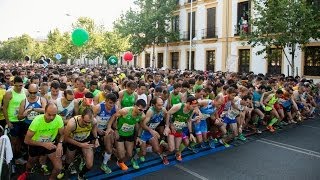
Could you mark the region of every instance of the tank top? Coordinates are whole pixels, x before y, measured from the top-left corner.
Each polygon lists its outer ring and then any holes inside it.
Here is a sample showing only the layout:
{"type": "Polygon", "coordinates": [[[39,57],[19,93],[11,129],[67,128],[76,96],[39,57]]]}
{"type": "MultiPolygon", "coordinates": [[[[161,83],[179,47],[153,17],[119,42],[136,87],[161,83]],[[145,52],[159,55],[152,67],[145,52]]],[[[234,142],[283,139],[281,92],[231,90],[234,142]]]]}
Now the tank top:
{"type": "Polygon", "coordinates": [[[150,108],[153,112],[153,116],[151,117],[149,123],[148,121],[148,125],[151,129],[155,130],[153,129],[157,128],[161,121],[163,121],[164,117],[164,115],[162,110],[159,112],[157,112],[153,106],[150,108]]]}
{"type": "Polygon", "coordinates": [[[266,111],[271,111],[273,106],[278,100],[279,99],[275,97],[275,94],[272,94],[272,97],[267,104],[266,109],[266,111]]]}
{"type": "Polygon", "coordinates": [[[212,101],[211,100],[207,103],[209,104],[205,107],[201,107],[200,110],[203,115],[203,119],[205,119],[211,116],[216,110],[216,108],[212,105],[212,101]]]}
{"type": "Polygon", "coordinates": [[[92,91],[92,93],[94,97],[100,93],[100,90],[96,89],[95,89],[93,93],[92,91]]]}
{"type": "Polygon", "coordinates": [[[181,102],[181,99],[180,94],[176,95],[175,96],[173,92],[171,95],[171,105],[173,105],[177,104],[181,102]]]}
{"type": "Polygon", "coordinates": [[[18,113],[20,105],[20,104],[26,97],[24,90],[20,90],[22,91],[19,93],[15,92],[12,88],[11,93],[12,93],[12,97],[10,101],[9,100],[8,109],[8,117],[10,122],[18,122],[18,113]]]}
{"type": "Polygon", "coordinates": [[[74,101],[70,102],[70,103],[67,107],[63,107],[62,104],[62,98],[58,98],[56,102],[57,102],[58,112],[59,115],[62,116],[63,119],[65,120],[70,117],[71,117],[74,109],[74,101]]]}
{"type": "Polygon", "coordinates": [[[134,129],[135,125],[141,121],[142,114],[141,116],[141,114],[135,117],[132,116],[133,107],[127,107],[128,111],[127,115],[123,116],[119,118],[118,117],[118,122],[117,126],[118,130],[120,136],[132,136],[134,133],[134,129]]]}
{"type": "Polygon", "coordinates": [[[177,112],[172,115],[173,117],[173,125],[175,126],[176,130],[177,131],[181,132],[184,127],[187,127],[187,124],[186,123],[191,116],[193,112],[192,110],[186,114],[186,113],[183,112],[183,107],[184,109],[185,104],[181,103],[181,107],[180,108],[177,112]]]}
{"type": "Polygon", "coordinates": [[[106,107],[105,106],[105,102],[104,102],[100,104],[100,111],[97,115],[96,117],[97,123],[97,125],[98,129],[103,130],[105,130],[107,127],[107,125],[110,119],[116,112],[116,106],[115,106],[110,110],[112,111],[107,111],[106,107]]]}
{"type": "Polygon", "coordinates": [[[133,92],[131,95],[128,94],[126,90],[125,89],[121,103],[121,107],[123,108],[126,107],[130,107],[134,106],[135,100],[135,96],[133,92]]]}
{"type": "Polygon", "coordinates": [[[98,94],[98,103],[104,102],[105,100],[105,96],[103,91],[99,91],[101,92],[98,94]]]}
{"type": "MultiPolygon", "coordinates": [[[[25,100],[25,110],[29,108],[42,108],[41,99],[39,96],[38,99],[36,102],[29,102],[27,98],[25,100]]],[[[32,120],[38,115],[40,114],[40,113],[33,110],[33,111],[30,112],[25,119],[25,123],[30,124],[31,124],[32,120]]]]}
{"type": "Polygon", "coordinates": [[[81,92],[77,90],[78,91],[74,91],[74,98],[77,99],[83,98],[85,96],[85,92],[81,92]]]}
{"type": "Polygon", "coordinates": [[[79,123],[79,118],[81,117],[80,115],[73,118],[75,118],[76,127],[75,130],[71,133],[71,137],[75,140],[80,142],[84,140],[88,137],[89,137],[91,131],[93,126],[91,122],[89,125],[88,125],[84,127],[81,127],[79,123]]]}

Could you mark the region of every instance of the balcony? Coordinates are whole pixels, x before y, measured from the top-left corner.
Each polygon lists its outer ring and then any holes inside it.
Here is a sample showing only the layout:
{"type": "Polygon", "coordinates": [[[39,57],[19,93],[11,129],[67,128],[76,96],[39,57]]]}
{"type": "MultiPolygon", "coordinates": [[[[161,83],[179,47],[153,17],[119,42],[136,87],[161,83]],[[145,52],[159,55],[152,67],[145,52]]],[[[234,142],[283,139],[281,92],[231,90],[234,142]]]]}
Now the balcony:
{"type": "Polygon", "coordinates": [[[201,38],[203,39],[218,38],[216,31],[217,28],[215,27],[210,28],[202,29],[201,34],[201,38]]]}
{"type": "MultiPolygon", "coordinates": [[[[185,31],[181,33],[180,36],[180,40],[183,41],[189,41],[190,39],[190,32],[189,31],[185,31]]],[[[192,38],[195,38],[197,33],[197,31],[195,30],[193,31],[192,32],[192,38]]]]}

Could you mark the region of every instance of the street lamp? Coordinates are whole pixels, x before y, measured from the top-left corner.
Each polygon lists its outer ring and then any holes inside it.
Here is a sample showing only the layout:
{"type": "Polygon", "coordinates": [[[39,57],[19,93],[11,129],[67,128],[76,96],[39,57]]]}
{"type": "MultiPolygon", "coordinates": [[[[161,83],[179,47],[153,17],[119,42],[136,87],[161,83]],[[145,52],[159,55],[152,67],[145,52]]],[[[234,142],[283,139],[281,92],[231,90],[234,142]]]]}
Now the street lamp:
{"type": "Polygon", "coordinates": [[[190,0],[191,4],[190,15],[190,22],[189,33],[190,31],[189,38],[190,38],[189,41],[190,41],[189,44],[189,67],[188,67],[190,71],[191,69],[191,58],[192,42],[192,36],[193,32],[192,34],[193,19],[193,0],[190,0]]]}

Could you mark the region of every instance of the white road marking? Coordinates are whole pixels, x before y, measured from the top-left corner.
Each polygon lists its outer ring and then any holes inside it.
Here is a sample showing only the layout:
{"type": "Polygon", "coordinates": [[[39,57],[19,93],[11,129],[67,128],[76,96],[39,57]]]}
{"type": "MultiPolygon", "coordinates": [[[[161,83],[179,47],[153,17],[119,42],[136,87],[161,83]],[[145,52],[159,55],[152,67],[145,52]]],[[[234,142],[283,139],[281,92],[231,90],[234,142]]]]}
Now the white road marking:
{"type": "Polygon", "coordinates": [[[192,175],[202,180],[210,180],[208,178],[204,177],[199,174],[188,169],[180,165],[175,165],[175,167],[179,168],[179,169],[192,175]]]}
{"type": "Polygon", "coordinates": [[[278,142],[263,138],[260,139],[266,141],[273,143],[288,147],[295,149],[301,150],[302,151],[306,151],[304,152],[315,154],[320,156],[320,152],[314,151],[307,149],[302,148],[295,146],[283,143],[278,142]]]}
{"type": "Polygon", "coordinates": [[[307,125],[302,125],[302,126],[311,128],[320,130],[320,127],[315,127],[307,125]]]}
{"type": "Polygon", "coordinates": [[[308,151],[299,150],[300,148],[299,149],[295,149],[290,147],[288,147],[278,144],[262,140],[256,140],[259,142],[275,146],[289,150],[300,153],[315,157],[320,158],[320,154],[318,152],[314,153],[313,152],[315,151],[307,150],[308,151]]]}

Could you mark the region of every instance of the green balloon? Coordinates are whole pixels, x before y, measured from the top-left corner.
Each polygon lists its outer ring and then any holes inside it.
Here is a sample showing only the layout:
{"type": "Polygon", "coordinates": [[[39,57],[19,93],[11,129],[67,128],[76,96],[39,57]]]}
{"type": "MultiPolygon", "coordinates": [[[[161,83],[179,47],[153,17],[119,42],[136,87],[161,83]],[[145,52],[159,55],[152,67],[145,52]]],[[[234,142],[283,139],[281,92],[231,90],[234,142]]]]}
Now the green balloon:
{"type": "Polygon", "coordinates": [[[108,60],[108,64],[110,65],[114,65],[118,64],[118,58],[115,56],[111,56],[108,60]]]}
{"type": "Polygon", "coordinates": [[[80,47],[81,46],[85,44],[89,39],[89,35],[87,31],[81,28],[77,28],[79,29],[75,29],[72,34],[72,40],[73,44],[80,47]]]}

